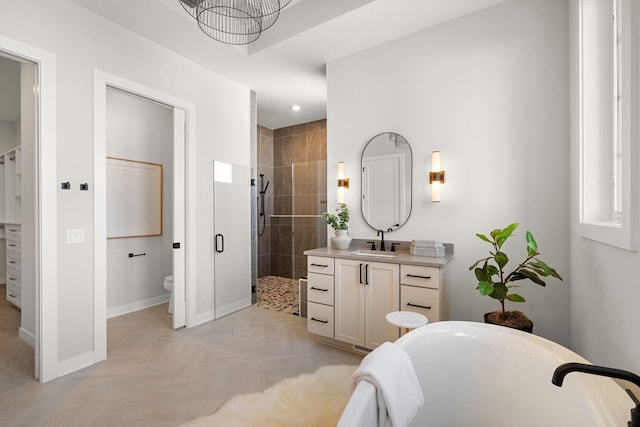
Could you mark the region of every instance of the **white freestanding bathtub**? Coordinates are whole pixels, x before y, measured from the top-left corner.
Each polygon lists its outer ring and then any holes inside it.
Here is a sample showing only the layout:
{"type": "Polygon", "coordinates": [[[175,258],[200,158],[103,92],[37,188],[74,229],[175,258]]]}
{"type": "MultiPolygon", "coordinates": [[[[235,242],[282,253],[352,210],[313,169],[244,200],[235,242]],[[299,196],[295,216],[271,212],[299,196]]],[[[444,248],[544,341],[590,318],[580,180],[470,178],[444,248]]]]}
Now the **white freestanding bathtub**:
{"type": "MultiPolygon", "coordinates": [[[[396,341],[410,356],[424,395],[425,402],[410,426],[456,427],[469,426],[493,427],[502,426],[558,427],[563,426],[610,426],[621,427],[626,426],[633,403],[621,387],[609,378],[574,372],[566,376],[563,387],[557,387],[550,382],[556,366],[568,362],[588,363],[582,357],[562,346],[537,336],[503,327],[480,323],[447,321],[430,324],[410,332],[396,341]]],[[[338,425],[342,427],[377,427],[378,412],[375,387],[368,382],[361,381],[350,398],[338,425]]]]}

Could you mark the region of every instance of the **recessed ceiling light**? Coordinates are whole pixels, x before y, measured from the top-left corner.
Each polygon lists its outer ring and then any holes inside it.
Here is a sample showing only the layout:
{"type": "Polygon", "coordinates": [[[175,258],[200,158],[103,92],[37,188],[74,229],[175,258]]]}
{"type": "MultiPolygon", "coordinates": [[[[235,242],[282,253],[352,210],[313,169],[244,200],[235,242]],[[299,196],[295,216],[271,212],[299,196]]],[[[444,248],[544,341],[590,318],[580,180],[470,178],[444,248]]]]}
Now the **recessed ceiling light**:
{"type": "Polygon", "coordinates": [[[301,109],[300,105],[291,105],[291,110],[295,111],[299,111],[301,109]]]}

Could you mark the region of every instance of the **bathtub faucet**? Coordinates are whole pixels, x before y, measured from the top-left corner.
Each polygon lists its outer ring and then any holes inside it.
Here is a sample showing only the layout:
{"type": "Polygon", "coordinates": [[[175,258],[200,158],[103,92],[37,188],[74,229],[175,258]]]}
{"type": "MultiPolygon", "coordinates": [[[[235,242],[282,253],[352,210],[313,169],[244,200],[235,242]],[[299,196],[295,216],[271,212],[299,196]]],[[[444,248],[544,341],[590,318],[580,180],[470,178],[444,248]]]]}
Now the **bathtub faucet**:
{"type": "MultiPolygon", "coordinates": [[[[557,367],[552,376],[552,383],[561,388],[565,376],[572,372],[579,372],[619,379],[628,381],[640,387],[640,376],[627,371],[601,366],[578,363],[566,363],[557,367]]],[[[629,388],[626,391],[633,401],[636,406],[631,409],[631,420],[628,424],[628,427],[640,427],[640,402],[629,388]]]]}

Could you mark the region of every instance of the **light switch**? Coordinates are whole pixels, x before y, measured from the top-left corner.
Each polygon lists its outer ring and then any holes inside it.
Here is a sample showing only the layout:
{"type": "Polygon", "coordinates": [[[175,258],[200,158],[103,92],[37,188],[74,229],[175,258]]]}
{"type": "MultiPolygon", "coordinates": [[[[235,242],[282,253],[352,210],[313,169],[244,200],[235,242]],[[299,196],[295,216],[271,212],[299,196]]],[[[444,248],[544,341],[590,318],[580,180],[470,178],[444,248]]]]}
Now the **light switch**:
{"type": "Polygon", "coordinates": [[[66,240],[68,244],[83,243],[85,242],[85,230],[83,229],[67,229],[67,238],[66,240]]]}

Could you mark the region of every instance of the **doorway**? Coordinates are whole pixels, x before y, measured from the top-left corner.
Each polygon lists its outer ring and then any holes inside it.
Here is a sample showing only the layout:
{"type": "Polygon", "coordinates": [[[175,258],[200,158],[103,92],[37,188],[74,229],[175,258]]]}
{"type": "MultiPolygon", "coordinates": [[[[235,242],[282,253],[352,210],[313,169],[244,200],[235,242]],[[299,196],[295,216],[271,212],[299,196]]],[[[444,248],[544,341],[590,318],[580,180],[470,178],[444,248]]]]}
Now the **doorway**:
{"type": "MultiPolygon", "coordinates": [[[[173,154],[173,107],[112,88],[107,88],[107,95],[107,311],[106,315],[110,318],[160,304],[166,303],[173,286],[173,196],[174,167],[173,154]]],[[[168,309],[168,317],[175,311],[168,309]]]]}
{"type": "Polygon", "coordinates": [[[7,286],[12,302],[20,306],[19,327],[19,338],[33,347],[31,377],[46,382],[58,376],[57,347],[57,194],[55,190],[56,174],[56,87],[55,57],[48,53],[0,35],[0,56],[19,69],[19,80],[20,118],[14,132],[19,145],[12,153],[4,153],[9,163],[3,172],[13,172],[13,187],[1,198],[11,197],[9,210],[3,205],[4,243],[6,248],[6,225],[10,219],[13,225],[9,238],[13,260],[10,271],[11,286],[7,286]]]}
{"type": "Polygon", "coordinates": [[[35,287],[32,273],[34,266],[31,256],[36,248],[30,237],[34,235],[32,226],[33,206],[30,198],[23,224],[22,194],[24,190],[33,195],[33,175],[34,167],[32,156],[35,146],[36,124],[36,103],[33,91],[36,69],[34,64],[9,57],[0,56],[0,93],[4,94],[0,100],[0,284],[0,349],[0,364],[3,368],[0,372],[0,392],[7,391],[34,380],[37,375],[35,371],[35,287]],[[23,243],[25,244],[26,256],[21,255],[23,243]],[[23,242],[22,233],[29,241],[23,242]],[[30,155],[23,157],[23,150],[30,155]],[[26,175],[23,184],[23,168],[26,175]]]}
{"type": "MultiPolygon", "coordinates": [[[[94,74],[94,129],[95,211],[95,263],[95,362],[106,359],[108,302],[113,295],[108,296],[108,254],[112,253],[107,243],[108,231],[107,204],[107,158],[109,154],[107,140],[107,107],[108,95],[132,97],[139,102],[150,103],[165,110],[165,118],[170,117],[171,141],[170,145],[172,178],[165,181],[165,188],[170,189],[172,201],[160,211],[167,211],[167,217],[171,217],[171,227],[163,231],[163,236],[149,236],[157,246],[169,246],[168,256],[165,247],[157,249],[158,254],[164,253],[173,267],[159,274],[162,279],[152,280],[151,289],[142,290],[145,294],[134,302],[119,305],[127,312],[153,305],[158,302],[158,298],[166,298],[166,292],[163,288],[165,273],[173,273],[173,291],[171,295],[173,328],[191,325],[192,317],[189,312],[191,305],[186,301],[195,284],[190,276],[192,269],[192,260],[187,257],[188,250],[195,240],[193,227],[195,210],[190,206],[193,202],[187,191],[194,181],[194,175],[186,173],[194,160],[192,131],[194,126],[195,106],[178,99],[119,77],[95,69],[94,74]]],[[[146,252],[135,249],[127,252],[124,262],[145,260],[146,252]]],[[[150,254],[156,249],[149,249],[150,254]]],[[[163,259],[160,254],[156,259],[163,259]]]]}
{"type": "Polygon", "coordinates": [[[273,130],[258,125],[257,169],[261,179],[257,184],[259,199],[257,212],[258,258],[257,303],[260,307],[306,317],[306,289],[304,285],[306,276],[306,261],[305,250],[327,246],[326,224],[321,213],[327,210],[326,120],[311,122],[273,130]]]}

